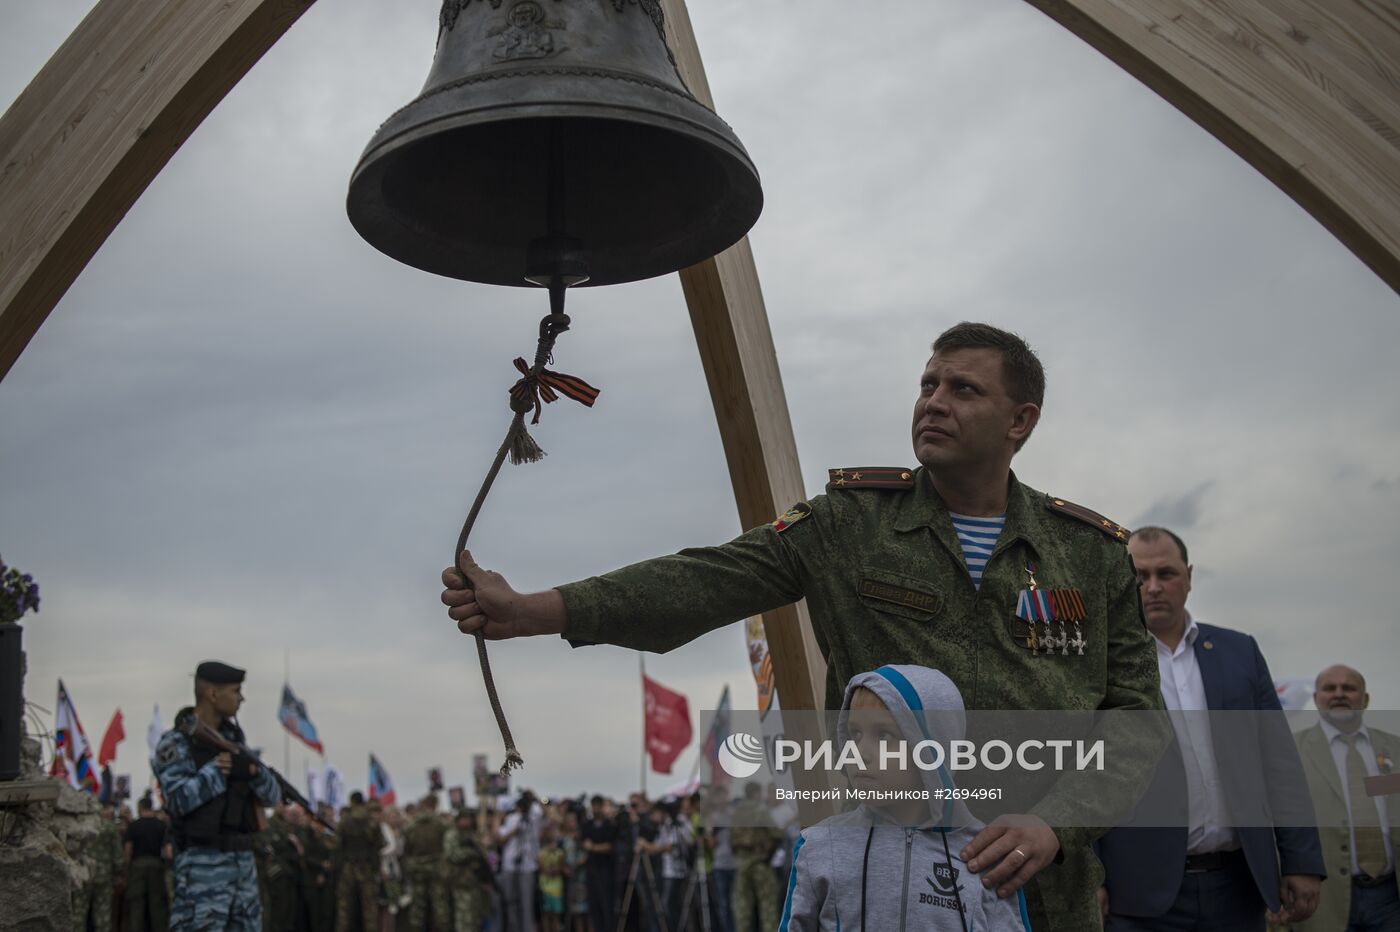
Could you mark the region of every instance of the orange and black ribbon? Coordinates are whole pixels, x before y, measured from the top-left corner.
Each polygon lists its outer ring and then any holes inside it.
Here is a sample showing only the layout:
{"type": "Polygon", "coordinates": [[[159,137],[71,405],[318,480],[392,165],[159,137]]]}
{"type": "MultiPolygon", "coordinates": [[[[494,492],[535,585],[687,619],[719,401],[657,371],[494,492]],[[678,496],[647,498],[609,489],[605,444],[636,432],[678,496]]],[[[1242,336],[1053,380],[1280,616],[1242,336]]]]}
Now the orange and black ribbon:
{"type": "Polygon", "coordinates": [[[598,389],[579,378],[541,367],[537,372],[531,370],[523,358],[517,357],[513,363],[523,376],[509,391],[513,399],[529,398],[533,404],[532,425],[539,422],[543,403],[553,403],[560,393],[591,408],[599,393],[598,389]]]}

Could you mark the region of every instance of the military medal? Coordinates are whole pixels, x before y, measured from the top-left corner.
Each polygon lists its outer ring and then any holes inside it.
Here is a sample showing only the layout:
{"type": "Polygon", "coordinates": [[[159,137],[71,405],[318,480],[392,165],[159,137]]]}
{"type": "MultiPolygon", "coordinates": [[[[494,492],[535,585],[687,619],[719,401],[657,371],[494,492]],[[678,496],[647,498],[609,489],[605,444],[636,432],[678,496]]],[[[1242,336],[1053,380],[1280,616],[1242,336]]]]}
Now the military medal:
{"type": "Polygon", "coordinates": [[[1058,589],[1052,591],[1055,613],[1061,625],[1061,633],[1059,640],[1062,655],[1068,655],[1070,646],[1076,649],[1076,654],[1082,656],[1087,643],[1082,634],[1081,621],[1088,619],[1082,595],[1077,589],[1058,589]],[[1071,640],[1066,638],[1064,626],[1066,622],[1072,623],[1074,628],[1074,636],[1071,640]]]}
{"type": "Polygon", "coordinates": [[[1051,636],[1051,653],[1056,646],[1061,656],[1065,656],[1069,654],[1068,646],[1069,640],[1066,629],[1064,607],[1061,603],[1063,590],[1051,589],[1049,593],[1052,619],[1058,623],[1059,629],[1058,635],[1051,636]]]}
{"type": "Polygon", "coordinates": [[[1039,589],[1035,577],[1036,565],[1028,559],[1025,565],[1028,578],[1028,587],[1020,592],[1016,611],[1017,617],[1026,622],[1028,627],[1025,639],[1026,646],[1032,651],[1033,655],[1038,655],[1042,642],[1047,646],[1047,654],[1054,649],[1055,639],[1050,631],[1051,607],[1047,592],[1039,589]],[[1039,621],[1046,624],[1045,636],[1038,634],[1036,626],[1039,621]]]}
{"type": "Polygon", "coordinates": [[[1037,656],[1043,648],[1046,655],[1068,656],[1072,647],[1076,655],[1083,656],[1086,643],[1080,623],[1087,619],[1087,612],[1082,595],[1077,589],[1041,589],[1035,578],[1036,564],[1028,559],[1025,565],[1029,586],[1019,593],[1016,616],[1027,623],[1026,646],[1037,656]],[[1070,638],[1068,630],[1071,623],[1075,634],[1070,638]],[[1044,625],[1043,633],[1037,627],[1038,623],[1044,625]],[[1053,628],[1058,623],[1058,634],[1053,628]]]}
{"type": "Polygon", "coordinates": [[[1074,638],[1069,641],[1069,645],[1076,648],[1077,655],[1084,656],[1084,649],[1086,642],[1083,637],[1079,621],[1074,621],[1075,634],[1074,638]]]}

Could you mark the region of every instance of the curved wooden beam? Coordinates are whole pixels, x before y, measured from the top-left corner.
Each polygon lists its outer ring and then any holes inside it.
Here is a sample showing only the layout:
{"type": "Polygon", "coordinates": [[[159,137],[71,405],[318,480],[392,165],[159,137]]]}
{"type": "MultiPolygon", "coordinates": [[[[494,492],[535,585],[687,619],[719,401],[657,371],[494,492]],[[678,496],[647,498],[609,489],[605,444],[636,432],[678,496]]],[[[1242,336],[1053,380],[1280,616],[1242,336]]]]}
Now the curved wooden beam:
{"type": "Polygon", "coordinates": [[[151,181],[219,101],[315,0],[100,0],[0,120],[0,379],[6,374],[54,306],[151,181]]]}
{"type": "Polygon", "coordinates": [[[1400,292],[1400,7],[1392,0],[1026,0],[1082,38],[1205,128],[1277,185],[1335,235],[1392,288],[1400,292]]]}

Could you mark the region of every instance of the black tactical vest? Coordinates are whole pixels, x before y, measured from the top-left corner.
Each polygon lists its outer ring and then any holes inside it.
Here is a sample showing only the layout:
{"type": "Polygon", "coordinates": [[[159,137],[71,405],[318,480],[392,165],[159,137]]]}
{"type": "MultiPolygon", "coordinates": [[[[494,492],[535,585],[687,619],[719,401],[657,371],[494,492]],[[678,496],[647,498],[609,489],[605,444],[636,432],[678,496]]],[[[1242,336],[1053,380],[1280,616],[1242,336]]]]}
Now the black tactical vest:
{"type": "MultiPolygon", "coordinates": [[[[211,848],[227,851],[253,850],[252,834],[257,831],[256,799],[249,781],[228,782],[228,790],[183,816],[172,818],[172,830],[176,846],[181,850],[194,847],[211,848]]],[[[196,768],[200,769],[217,756],[220,751],[186,737],[196,768]]],[[[227,722],[219,729],[224,736],[241,744],[244,736],[237,726],[227,722]]],[[[184,716],[193,714],[193,709],[184,709],[176,718],[177,729],[184,716]]]]}

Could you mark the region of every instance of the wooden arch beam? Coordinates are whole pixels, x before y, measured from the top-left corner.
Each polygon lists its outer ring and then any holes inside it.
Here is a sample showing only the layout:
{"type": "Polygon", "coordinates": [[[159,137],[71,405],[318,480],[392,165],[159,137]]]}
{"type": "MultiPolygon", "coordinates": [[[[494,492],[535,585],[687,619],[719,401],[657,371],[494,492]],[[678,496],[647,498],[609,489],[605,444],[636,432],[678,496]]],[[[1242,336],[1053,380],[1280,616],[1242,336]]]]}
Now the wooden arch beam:
{"type": "Polygon", "coordinates": [[[0,119],[0,380],[5,376],[44,320],[148,185],[206,116],[315,0],[100,0],[0,119]]]}
{"type": "Polygon", "coordinates": [[[1400,6],[1392,0],[1027,0],[1158,93],[1265,175],[1337,237],[1392,288],[1400,292],[1400,6]]]}

